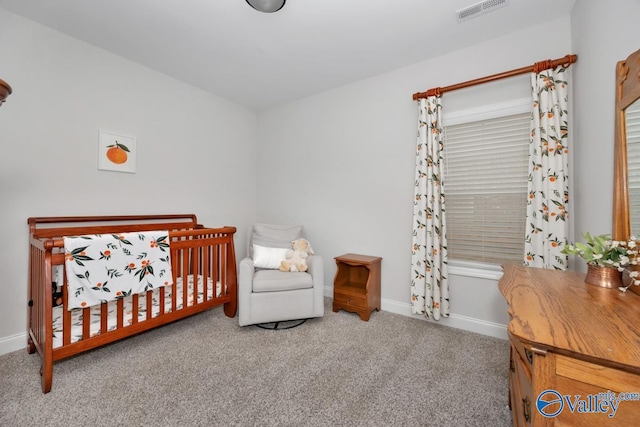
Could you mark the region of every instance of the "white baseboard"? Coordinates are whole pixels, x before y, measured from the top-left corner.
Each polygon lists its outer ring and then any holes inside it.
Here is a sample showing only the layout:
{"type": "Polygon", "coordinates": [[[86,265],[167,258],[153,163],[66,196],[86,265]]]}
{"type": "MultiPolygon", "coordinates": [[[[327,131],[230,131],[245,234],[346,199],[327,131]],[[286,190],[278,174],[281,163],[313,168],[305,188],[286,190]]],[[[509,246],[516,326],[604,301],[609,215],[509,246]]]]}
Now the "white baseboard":
{"type": "Polygon", "coordinates": [[[0,355],[10,353],[19,350],[26,349],[27,345],[27,335],[24,333],[11,336],[0,338],[0,355]]]}
{"type": "MultiPolygon", "coordinates": [[[[506,325],[500,324],[466,316],[451,313],[448,318],[441,318],[437,323],[442,325],[456,328],[502,339],[508,339],[506,325]]],[[[381,301],[381,309],[393,313],[431,322],[435,321],[427,319],[424,316],[411,313],[411,307],[409,303],[403,303],[383,298],[381,301]]],[[[325,286],[325,290],[324,294],[326,297],[333,298],[333,287],[329,287],[325,286]]]]}

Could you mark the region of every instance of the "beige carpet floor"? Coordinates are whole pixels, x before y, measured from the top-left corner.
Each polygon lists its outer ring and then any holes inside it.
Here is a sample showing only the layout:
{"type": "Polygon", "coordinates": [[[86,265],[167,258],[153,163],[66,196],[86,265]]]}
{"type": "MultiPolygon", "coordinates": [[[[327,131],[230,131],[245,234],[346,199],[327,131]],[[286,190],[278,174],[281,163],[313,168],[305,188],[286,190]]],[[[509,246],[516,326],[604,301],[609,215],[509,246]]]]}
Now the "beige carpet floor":
{"type": "Polygon", "coordinates": [[[252,326],[240,329],[236,319],[227,319],[219,308],[57,363],[54,367],[53,390],[42,395],[39,379],[39,357],[23,350],[0,356],[0,426],[398,426],[509,426],[511,422],[508,407],[508,342],[386,312],[374,312],[369,322],[363,322],[355,314],[331,311],[331,299],[326,299],[325,317],[311,320],[294,329],[271,331],[252,326]]]}

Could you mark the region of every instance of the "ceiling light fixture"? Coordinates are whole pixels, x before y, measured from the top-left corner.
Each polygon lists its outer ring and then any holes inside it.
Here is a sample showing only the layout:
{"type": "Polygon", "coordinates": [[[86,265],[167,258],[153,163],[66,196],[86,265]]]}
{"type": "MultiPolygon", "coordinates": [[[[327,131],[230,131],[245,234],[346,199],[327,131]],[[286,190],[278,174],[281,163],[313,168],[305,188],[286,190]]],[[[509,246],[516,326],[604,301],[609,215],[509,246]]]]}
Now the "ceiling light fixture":
{"type": "Polygon", "coordinates": [[[1,106],[8,96],[12,93],[12,89],[10,85],[4,81],[0,79],[0,106],[1,106]]]}
{"type": "Polygon", "coordinates": [[[285,4],[286,0],[246,0],[247,3],[253,8],[261,12],[268,13],[272,13],[277,11],[281,9],[285,4]]]}

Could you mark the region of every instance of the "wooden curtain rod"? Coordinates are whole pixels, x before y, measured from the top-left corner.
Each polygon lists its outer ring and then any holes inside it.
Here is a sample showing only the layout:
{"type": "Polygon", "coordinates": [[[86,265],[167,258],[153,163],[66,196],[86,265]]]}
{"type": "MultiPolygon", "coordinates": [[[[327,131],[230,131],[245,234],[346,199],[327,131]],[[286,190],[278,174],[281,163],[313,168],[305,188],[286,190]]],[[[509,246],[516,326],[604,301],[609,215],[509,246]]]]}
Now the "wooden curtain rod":
{"type": "Polygon", "coordinates": [[[413,100],[417,100],[421,98],[425,98],[431,96],[439,96],[446,92],[490,82],[501,79],[532,72],[537,73],[547,69],[551,69],[561,65],[567,67],[571,64],[577,62],[577,55],[573,54],[569,54],[563,57],[553,60],[546,60],[538,62],[532,65],[492,75],[444,87],[438,87],[430,89],[425,92],[421,92],[413,94],[413,100]]]}

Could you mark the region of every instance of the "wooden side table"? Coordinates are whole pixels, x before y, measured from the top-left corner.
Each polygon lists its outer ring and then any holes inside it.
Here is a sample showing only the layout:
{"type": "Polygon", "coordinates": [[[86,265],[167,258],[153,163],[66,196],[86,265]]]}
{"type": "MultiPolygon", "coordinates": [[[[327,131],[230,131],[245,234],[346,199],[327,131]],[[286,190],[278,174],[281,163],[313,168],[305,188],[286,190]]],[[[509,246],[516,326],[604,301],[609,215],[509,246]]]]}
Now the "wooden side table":
{"type": "Polygon", "coordinates": [[[382,258],[378,257],[348,253],[335,258],[337,269],[334,281],[334,288],[333,311],[337,312],[341,309],[358,314],[362,320],[368,321],[373,310],[380,310],[381,290],[381,264],[382,258]]]}

